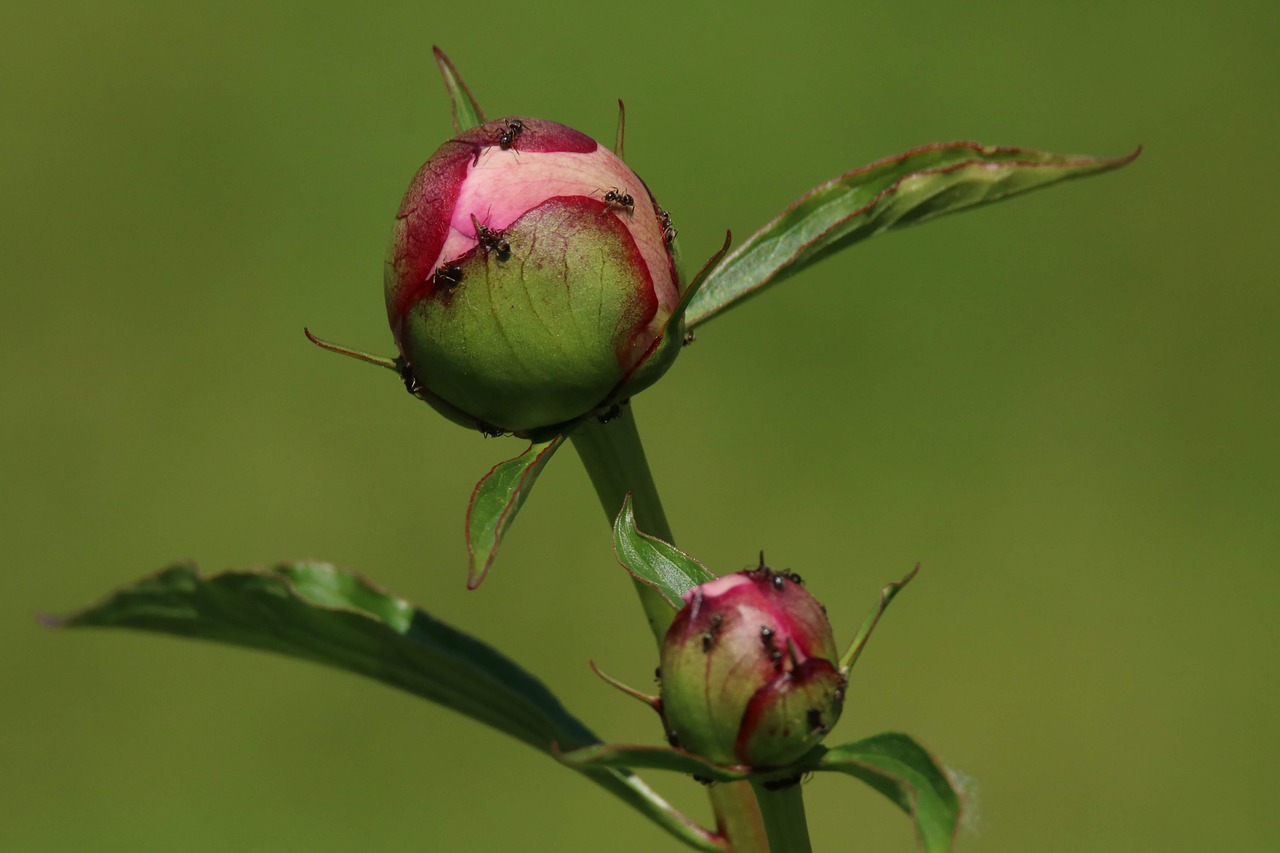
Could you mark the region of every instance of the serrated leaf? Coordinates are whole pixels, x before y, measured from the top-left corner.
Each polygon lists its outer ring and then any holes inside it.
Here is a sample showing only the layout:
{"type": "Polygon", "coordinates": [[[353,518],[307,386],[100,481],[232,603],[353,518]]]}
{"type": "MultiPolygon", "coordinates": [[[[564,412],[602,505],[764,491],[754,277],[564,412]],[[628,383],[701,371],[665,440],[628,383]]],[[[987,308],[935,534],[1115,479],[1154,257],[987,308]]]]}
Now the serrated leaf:
{"type": "Polygon", "coordinates": [[[690,328],[831,254],[884,231],[918,223],[943,215],[990,203],[1066,180],[1099,173],[1127,165],[1142,149],[1120,158],[1110,159],[1061,155],[1018,148],[992,147],[964,142],[923,146],[844,174],[815,188],[750,237],[710,273],[685,317],[690,328]]]}
{"type": "Polygon", "coordinates": [[[827,749],[813,769],[845,773],[860,779],[891,800],[914,819],[918,837],[925,853],[945,853],[950,850],[960,821],[962,803],[945,770],[928,751],[907,734],[889,732],[874,736],[853,744],[827,749]]]}
{"type": "Polygon", "coordinates": [[[564,764],[579,768],[602,767],[640,769],[654,769],[682,773],[713,781],[734,781],[747,778],[751,768],[722,766],[691,753],[671,748],[654,746],[605,744],[601,743],[559,753],[556,757],[564,764]]]}
{"type": "MultiPolygon", "coordinates": [[[[100,602],[65,618],[45,620],[55,626],[130,628],[210,640],[288,655],[357,673],[427,699],[490,726],[548,754],[597,744],[600,740],[535,677],[490,646],[439,621],[404,600],[392,596],[357,575],[324,563],[285,563],[266,570],[233,570],[204,578],[193,563],[178,564],[117,591],[100,602]]],[[[682,815],[630,771],[600,765],[577,769],[696,850],[719,850],[710,833],[682,815]]]]}
{"type": "Polygon", "coordinates": [[[689,590],[716,577],[700,563],[671,544],[642,532],[636,528],[631,496],[627,495],[614,526],[614,539],[615,553],[620,564],[640,581],[658,590],[672,607],[678,609],[684,605],[680,597],[689,590]]]}
{"type": "Polygon", "coordinates": [[[451,109],[453,125],[455,134],[479,125],[485,123],[485,115],[451,61],[439,47],[433,47],[433,52],[447,91],[451,99],[451,109]]]}
{"type": "Polygon", "coordinates": [[[473,492],[468,508],[466,524],[470,559],[468,587],[474,589],[480,585],[492,564],[501,541],[546,463],[565,440],[565,435],[558,435],[550,440],[532,443],[521,455],[494,466],[479,482],[473,492]]]}

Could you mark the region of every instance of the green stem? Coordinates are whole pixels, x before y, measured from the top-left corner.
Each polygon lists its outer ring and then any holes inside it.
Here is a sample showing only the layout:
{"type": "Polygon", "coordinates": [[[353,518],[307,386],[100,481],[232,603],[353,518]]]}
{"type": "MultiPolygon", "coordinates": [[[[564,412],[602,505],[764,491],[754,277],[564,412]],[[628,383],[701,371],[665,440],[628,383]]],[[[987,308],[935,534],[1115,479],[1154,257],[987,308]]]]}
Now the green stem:
{"type": "MultiPolygon", "coordinates": [[[[624,405],[619,416],[605,425],[590,419],[572,433],[571,440],[585,467],[611,527],[617,518],[626,494],[631,493],[637,528],[671,543],[673,537],[647,462],[630,405],[624,405]]],[[[633,578],[645,614],[659,647],[676,612],[655,589],[633,578]]]]}
{"type": "Polygon", "coordinates": [[[728,841],[729,849],[735,853],[771,853],[770,838],[752,783],[745,781],[723,782],[712,784],[708,791],[720,834],[728,841]]]}
{"type": "MultiPolygon", "coordinates": [[[[670,542],[674,540],[645,456],[631,406],[626,404],[618,417],[604,425],[590,419],[572,433],[571,440],[586,469],[610,524],[615,521],[626,495],[631,493],[637,526],[640,530],[670,542]]],[[[754,791],[748,781],[712,784],[709,792],[719,831],[733,853],[770,853],[769,838],[754,791]]],[[[661,645],[675,612],[656,590],[633,579],[655,640],[661,645]]],[[[805,846],[779,849],[807,849],[807,835],[803,838],[805,846]]]]}
{"type": "Polygon", "coordinates": [[[769,849],[772,853],[812,853],[808,832],[801,786],[797,783],[780,789],[769,789],[759,784],[753,784],[764,824],[767,829],[769,849]]]}

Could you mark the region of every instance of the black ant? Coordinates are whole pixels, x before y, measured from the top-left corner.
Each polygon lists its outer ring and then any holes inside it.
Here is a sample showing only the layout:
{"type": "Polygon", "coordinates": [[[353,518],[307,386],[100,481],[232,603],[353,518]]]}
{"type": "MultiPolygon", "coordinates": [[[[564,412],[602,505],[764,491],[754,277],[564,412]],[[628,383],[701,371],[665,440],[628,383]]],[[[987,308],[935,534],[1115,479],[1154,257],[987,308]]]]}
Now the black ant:
{"type": "Polygon", "coordinates": [[[677,229],[672,225],[670,215],[666,210],[659,207],[657,210],[657,217],[662,230],[663,239],[669,246],[674,242],[678,234],[677,229]]]}
{"type": "Polygon", "coordinates": [[[416,378],[408,361],[402,356],[397,356],[394,361],[395,366],[398,373],[408,392],[415,397],[422,399],[426,388],[420,384],[416,378]]]}
{"type": "Polygon", "coordinates": [[[480,246],[486,250],[495,252],[499,261],[509,260],[511,251],[509,243],[505,238],[505,232],[498,229],[492,229],[480,224],[474,215],[471,216],[475,233],[480,246]]]}
{"type": "Polygon", "coordinates": [[[521,119],[511,119],[507,124],[506,128],[501,131],[498,137],[499,145],[502,150],[510,150],[524,130],[524,125],[521,119]]]}
{"type": "Polygon", "coordinates": [[[505,431],[493,425],[483,421],[477,420],[476,425],[478,430],[485,438],[500,437],[504,435],[505,431]]]}
{"type": "Polygon", "coordinates": [[[618,208],[625,209],[630,215],[634,210],[634,198],[628,193],[623,192],[615,187],[604,193],[604,201],[607,208],[618,208]]]}
{"type": "Polygon", "coordinates": [[[458,264],[448,263],[436,269],[434,276],[435,281],[438,286],[442,286],[446,288],[451,289],[461,283],[463,276],[463,270],[458,264]]]}
{"type": "Polygon", "coordinates": [[[711,618],[707,631],[702,635],[701,642],[701,647],[704,654],[709,652],[717,634],[721,628],[725,617],[720,613],[715,613],[711,618]]]}

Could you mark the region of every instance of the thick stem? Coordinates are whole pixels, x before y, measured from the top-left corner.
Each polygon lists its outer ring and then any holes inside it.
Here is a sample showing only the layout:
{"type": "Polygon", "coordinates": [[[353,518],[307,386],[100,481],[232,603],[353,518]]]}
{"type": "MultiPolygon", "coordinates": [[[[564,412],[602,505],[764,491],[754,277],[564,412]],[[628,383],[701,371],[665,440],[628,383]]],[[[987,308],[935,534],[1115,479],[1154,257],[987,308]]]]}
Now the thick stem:
{"type": "Polygon", "coordinates": [[[808,832],[801,785],[794,784],[778,789],[769,789],[760,784],[754,784],[756,798],[767,833],[770,853],[812,853],[808,832]]]}
{"type": "MultiPolygon", "coordinates": [[[[648,465],[630,405],[624,405],[620,415],[605,425],[590,419],[576,430],[570,438],[588,473],[610,524],[615,521],[626,495],[631,493],[637,526],[643,531],[673,543],[673,537],[648,465]]],[[[751,783],[743,781],[711,785],[709,792],[719,831],[734,853],[770,853],[768,836],[751,783]]],[[[675,612],[656,590],[633,579],[655,639],[660,647],[675,612]]]]}
{"type": "MultiPolygon", "coordinates": [[[[625,405],[618,416],[605,425],[590,419],[572,433],[571,440],[585,467],[611,526],[617,518],[626,495],[631,493],[637,527],[645,532],[670,542],[673,538],[645,456],[630,405],[625,405]]],[[[659,647],[676,612],[654,588],[633,579],[653,635],[659,647]]]]}
{"type": "Polygon", "coordinates": [[[729,849],[735,853],[771,853],[770,839],[755,792],[750,782],[746,781],[716,783],[710,786],[709,795],[720,833],[729,843],[729,849]]]}

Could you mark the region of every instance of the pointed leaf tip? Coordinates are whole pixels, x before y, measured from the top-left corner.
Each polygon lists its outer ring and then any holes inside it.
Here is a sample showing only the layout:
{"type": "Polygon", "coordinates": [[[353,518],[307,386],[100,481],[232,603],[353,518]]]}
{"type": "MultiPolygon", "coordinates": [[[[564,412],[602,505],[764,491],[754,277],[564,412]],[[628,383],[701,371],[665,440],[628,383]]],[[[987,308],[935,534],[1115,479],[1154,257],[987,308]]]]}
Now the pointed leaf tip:
{"type": "Polygon", "coordinates": [[[518,456],[494,466],[476,485],[468,507],[466,524],[470,559],[468,589],[475,589],[482,583],[496,555],[499,545],[546,463],[565,440],[565,435],[559,435],[542,442],[531,442],[528,448],[518,456]]]}
{"type": "Polygon", "coordinates": [[[485,115],[449,57],[436,45],[433,52],[447,91],[451,99],[451,114],[455,134],[479,125],[485,123],[485,115]]]}
{"type": "Polygon", "coordinates": [[[347,347],[327,341],[311,333],[308,327],[304,327],[304,334],[311,343],[322,349],[389,369],[399,374],[400,368],[394,359],[379,356],[360,350],[347,347]]]}
{"type": "Polygon", "coordinates": [[[711,271],[690,307],[685,321],[692,329],[724,310],[836,252],[883,232],[998,201],[1063,181],[1113,170],[1129,164],[1142,152],[1141,147],[1119,159],[1061,155],[1028,149],[957,142],[922,146],[845,173],[810,190],[746,240],[711,271]]]}
{"type": "Polygon", "coordinates": [[[678,609],[683,606],[682,595],[689,590],[717,577],[698,561],[669,543],[637,530],[631,496],[627,494],[614,526],[614,540],[615,554],[619,563],[640,582],[656,589],[673,608],[678,609]]]}
{"type": "Polygon", "coordinates": [[[881,616],[895,597],[919,572],[921,565],[918,561],[911,571],[899,581],[891,582],[882,588],[877,608],[867,617],[840,661],[839,668],[846,676],[864,649],[881,616]]]}
{"type": "Polygon", "coordinates": [[[617,128],[614,149],[614,154],[620,159],[625,160],[624,151],[625,123],[625,107],[622,99],[618,99],[618,105],[619,111],[617,128]]]}
{"type": "Polygon", "coordinates": [[[841,772],[859,779],[888,798],[914,819],[917,835],[925,853],[946,853],[951,850],[961,822],[963,801],[942,764],[924,747],[907,734],[886,732],[855,743],[826,750],[814,770],[841,772]]]}

